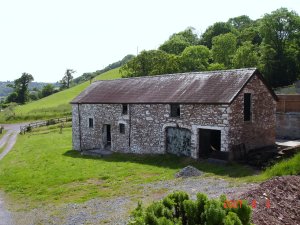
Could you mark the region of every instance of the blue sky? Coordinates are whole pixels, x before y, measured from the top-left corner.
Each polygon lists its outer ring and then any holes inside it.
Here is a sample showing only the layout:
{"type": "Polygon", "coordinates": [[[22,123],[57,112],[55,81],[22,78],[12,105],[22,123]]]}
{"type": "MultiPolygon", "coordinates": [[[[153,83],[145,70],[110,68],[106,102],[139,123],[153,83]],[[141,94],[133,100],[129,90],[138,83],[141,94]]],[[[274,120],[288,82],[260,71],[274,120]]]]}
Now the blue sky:
{"type": "Polygon", "coordinates": [[[298,0],[258,0],[244,1],[229,0],[225,1],[217,0],[204,1],[200,0],[126,0],[42,0],[0,0],[0,81],[13,80],[21,76],[22,72],[32,73],[36,81],[55,82],[61,79],[66,69],[71,68],[77,71],[76,77],[85,72],[92,72],[121,59],[128,54],[137,54],[137,46],[139,51],[144,50],[155,49],[167,39],[171,34],[181,31],[190,26],[194,27],[199,35],[204,32],[207,27],[217,21],[226,21],[230,18],[242,15],[247,15],[254,20],[281,7],[285,7],[300,14],[300,5],[298,0]]]}

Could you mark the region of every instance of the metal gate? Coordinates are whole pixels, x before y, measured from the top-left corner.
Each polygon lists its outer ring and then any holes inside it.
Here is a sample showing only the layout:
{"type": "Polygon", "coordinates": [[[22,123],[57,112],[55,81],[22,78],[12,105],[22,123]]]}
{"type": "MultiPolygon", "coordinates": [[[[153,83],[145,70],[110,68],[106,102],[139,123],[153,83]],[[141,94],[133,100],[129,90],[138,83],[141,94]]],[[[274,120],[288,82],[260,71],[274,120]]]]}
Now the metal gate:
{"type": "Polygon", "coordinates": [[[183,128],[168,127],[166,130],[166,149],[168,153],[170,153],[178,155],[191,156],[191,131],[187,129],[183,128]]]}

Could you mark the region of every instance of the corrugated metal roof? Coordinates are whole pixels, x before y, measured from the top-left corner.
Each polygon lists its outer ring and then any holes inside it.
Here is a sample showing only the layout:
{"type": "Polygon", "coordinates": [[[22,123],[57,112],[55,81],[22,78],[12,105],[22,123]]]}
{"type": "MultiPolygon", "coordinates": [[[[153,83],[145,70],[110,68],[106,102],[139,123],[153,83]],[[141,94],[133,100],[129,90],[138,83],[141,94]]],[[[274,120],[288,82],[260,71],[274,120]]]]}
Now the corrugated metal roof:
{"type": "Polygon", "coordinates": [[[215,103],[213,104],[222,103],[226,104],[231,102],[252,76],[257,70],[254,68],[248,68],[246,69],[226,70],[220,71],[187,73],[150,76],[135,78],[127,78],[105,81],[98,81],[93,83],[70,103],[88,103],[86,104],[97,103],[215,103]]]}

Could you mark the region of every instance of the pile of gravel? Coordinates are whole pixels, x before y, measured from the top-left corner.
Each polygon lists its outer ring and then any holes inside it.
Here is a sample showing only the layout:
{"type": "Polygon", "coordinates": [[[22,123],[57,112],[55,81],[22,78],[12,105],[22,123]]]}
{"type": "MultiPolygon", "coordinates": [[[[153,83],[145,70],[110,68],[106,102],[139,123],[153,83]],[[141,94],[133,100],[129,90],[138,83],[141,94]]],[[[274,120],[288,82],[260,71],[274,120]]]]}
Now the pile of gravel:
{"type": "Polygon", "coordinates": [[[200,176],[204,173],[202,172],[196,168],[192,166],[188,166],[182,169],[177,173],[175,175],[176,178],[184,177],[182,178],[187,177],[200,176]]]}

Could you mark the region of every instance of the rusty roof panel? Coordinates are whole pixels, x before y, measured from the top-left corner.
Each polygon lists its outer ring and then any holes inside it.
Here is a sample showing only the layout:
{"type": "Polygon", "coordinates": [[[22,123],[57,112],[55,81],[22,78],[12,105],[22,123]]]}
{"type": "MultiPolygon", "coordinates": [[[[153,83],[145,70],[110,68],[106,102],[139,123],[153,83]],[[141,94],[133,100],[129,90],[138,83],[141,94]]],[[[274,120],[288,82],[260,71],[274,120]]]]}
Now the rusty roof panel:
{"type": "Polygon", "coordinates": [[[136,78],[127,78],[112,80],[98,81],[93,83],[70,103],[74,103],[144,103],[226,103],[230,103],[244,86],[257,69],[253,68],[250,68],[248,69],[226,70],[222,71],[204,72],[185,73],[142,77],[136,78]]]}

